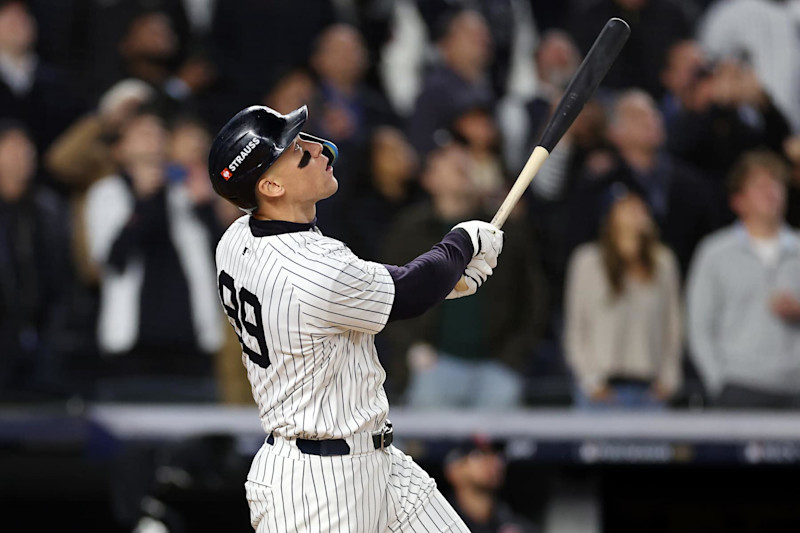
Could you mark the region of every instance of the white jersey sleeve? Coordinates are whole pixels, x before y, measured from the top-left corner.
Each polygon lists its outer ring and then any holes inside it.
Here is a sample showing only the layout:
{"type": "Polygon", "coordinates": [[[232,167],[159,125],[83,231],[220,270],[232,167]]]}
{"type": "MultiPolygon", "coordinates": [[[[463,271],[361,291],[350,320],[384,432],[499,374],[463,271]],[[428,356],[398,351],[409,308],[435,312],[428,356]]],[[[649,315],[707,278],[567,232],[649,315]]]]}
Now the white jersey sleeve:
{"type": "Polygon", "coordinates": [[[361,260],[347,250],[347,253],[325,255],[318,265],[314,276],[296,278],[295,285],[299,292],[298,300],[309,327],[321,333],[331,333],[333,329],[342,331],[347,329],[373,334],[380,332],[387,323],[394,298],[394,284],[386,268],[380,264],[361,260]]]}

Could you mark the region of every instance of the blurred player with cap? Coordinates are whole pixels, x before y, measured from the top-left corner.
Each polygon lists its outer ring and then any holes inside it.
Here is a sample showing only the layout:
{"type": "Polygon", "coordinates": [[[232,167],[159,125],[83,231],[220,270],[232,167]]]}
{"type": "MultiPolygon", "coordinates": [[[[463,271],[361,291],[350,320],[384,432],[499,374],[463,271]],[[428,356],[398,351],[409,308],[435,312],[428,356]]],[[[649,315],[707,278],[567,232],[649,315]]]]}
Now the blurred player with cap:
{"type": "Polygon", "coordinates": [[[509,506],[497,497],[504,480],[506,463],[502,451],[485,436],[476,435],[458,444],[445,458],[445,475],[453,489],[452,500],[456,509],[467,525],[472,533],[532,533],[538,530],[527,519],[514,513],[509,506]]]}
{"type": "Polygon", "coordinates": [[[301,132],[309,114],[305,106],[284,115],[266,107],[254,106],[241,111],[220,130],[210,151],[209,172],[215,191],[248,213],[234,222],[218,243],[216,257],[220,300],[242,345],[243,359],[267,438],[254,460],[245,485],[253,527],[259,532],[469,531],[438,490],[435,483],[413,460],[391,445],[393,436],[383,384],[386,375],[374,347],[374,336],[390,321],[417,316],[445,299],[472,295],[492,272],[502,248],[503,233],[485,221],[460,222],[430,250],[404,266],[384,265],[359,259],[341,242],[324,236],[317,226],[315,203],[334,194],[339,186],[332,170],[339,153],[334,143],[301,132]],[[468,281],[468,289],[459,292],[453,288],[463,274],[468,281]]]}

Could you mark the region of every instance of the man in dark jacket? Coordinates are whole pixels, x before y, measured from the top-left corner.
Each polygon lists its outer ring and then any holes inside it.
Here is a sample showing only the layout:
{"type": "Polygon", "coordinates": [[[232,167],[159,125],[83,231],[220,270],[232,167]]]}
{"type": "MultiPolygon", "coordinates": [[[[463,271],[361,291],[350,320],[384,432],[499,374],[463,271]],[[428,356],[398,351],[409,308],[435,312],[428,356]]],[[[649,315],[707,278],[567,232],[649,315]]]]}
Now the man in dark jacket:
{"type": "Polygon", "coordinates": [[[28,394],[45,385],[49,388],[58,374],[57,344],[55,337],[64,322],[64,297],[69,257],[68,244],[68,223],[65,212],[56,195],[35,187],[32,181],[36,171],[36,151],[29,136],[19,123],[5,122],[0,124],[0,353],[0,393],[28,394]]]}
{"type": "Polygon", "coordinates": [[[639,194],[646,200],[660,229],[662,239],[674,252],[685,275],[694,249],[699,240],[719,226],[719,217],[710,193],[708,184],[695,170],[663,151],[665,138],[662,118],[652,98],[641,90],[631,90],[620,96],[614,108],[609,127],[609,136],[617,151],[614,168],[594,182],[586,180],[579,184],[571,200],[567,239],[571,248],[596,238],[600,223],[602,198],[612,183],[620,182],[639,194]]]}
{"type": "Polygon", "coordinates": [[[24,122],[30,129],[37,148],[41,153],[85,108],[70,78],[62,71],[40,60],[35,51],[37,36],[36,22],[23,0],[0,0],[0,118],[10,118],[24,122]]]}
{"type": "MultiPolygon", "coordinates": [[[[386,330],[392,341],[393,360],[400,366],[389,373],[395,377],[404,373],[406,358],[410,377],[407,400],[410,405],[421,407],[474,406],[483,407],[506,407],[520,404],[523,398],[523,375],[543,326],[545,305],[544,285],[532,238],[525,225],[511,218],[503,227],[507,237],[504,253],[515,257],[496,270],[491,280],[476,297],[450,301],[418,318],[390,325],[386,330]]],[[[464,149],[455,145],[449,145],[431,154],[422,177],[423,187],[431,194],[431,202],[415,206],[402,213],[386,240],[384,260],[393,264],[401,264],[435,244],[443,228],[453,227],[452,221],[475,215],[485,221],[491,217],[478,212],[479,200],[475,185],[469,181],[468,159],[464,149]],[[416,239],[408,240],[407,235],[415,235],[416,239]]]]}
{"type": "Polygon", "coordinates": [[[424,77],[422,90],[416,102],[414,113],[409,120],[408,136],[417,152],[424,157],[440,143],[444,134],[458,111],[473,104],[494,106],[495,96],[489,82],[488,71],[492,53],[491,36],[484,17],[476,11],[465,10],[452,14],[445,25],[446,30],[437,43],[441,60],[431,67],[424,77]]]}

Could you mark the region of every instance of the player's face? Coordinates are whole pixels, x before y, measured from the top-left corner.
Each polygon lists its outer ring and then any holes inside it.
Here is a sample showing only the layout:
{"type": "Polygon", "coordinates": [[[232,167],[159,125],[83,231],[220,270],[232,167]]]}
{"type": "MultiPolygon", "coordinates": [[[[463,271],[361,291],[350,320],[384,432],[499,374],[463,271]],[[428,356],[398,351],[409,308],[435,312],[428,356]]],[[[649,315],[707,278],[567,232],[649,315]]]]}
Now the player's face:
{"type": "Polygon", "coordinates": [[[301,203],[310,201],[315,202],[330,197],[338,190],[338,183],[333,174],[333,167],[329,164],[329,160],[322,152],[322,145],[316,142],[303,140],[297,137],[276,162],[276,173],[284,178],[282,184],[291,199],[301,203]]]}

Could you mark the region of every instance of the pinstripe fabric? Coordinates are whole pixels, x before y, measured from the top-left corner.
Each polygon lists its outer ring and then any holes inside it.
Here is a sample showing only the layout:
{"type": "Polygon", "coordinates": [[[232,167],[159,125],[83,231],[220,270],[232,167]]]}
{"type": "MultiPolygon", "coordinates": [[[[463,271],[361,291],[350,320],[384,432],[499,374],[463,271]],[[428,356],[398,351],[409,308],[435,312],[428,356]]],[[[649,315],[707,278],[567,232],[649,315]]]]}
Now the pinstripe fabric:
{"type": "Polygon", "coordinates": [[[256,457],[245,487],[251,514],[251,524],[258,533],[300,532],[305,533],[446,532],[469,532],[466,526],[436,487],[435,481],[410,458],[395,448],[342,456],[324,457],[302,454],[292,441],[276,437],[274,445],[265,444],[256,457]]]}
{"type": "Polygon", "coordinates": [[[373,533],[377,531],[468,531],[436,488],[436,484],[412,459],[393,447],[376,451],[370,437],[383,427],[389,407],[383,387],[385,376],[374,345],[374,337],[386,324],[394,298],[394,282],[384,266],[358,259],[345,245],[314,230],[254,237],[246,216],[234,222],[219,242],[216,255],[221,302],[232,316],[228,318],[250,354],[241,355],[260,414],[263,429],[274,437],[273,445],[265,443],[254,458],[245,486],[253,528],[259,533],[310,532],[373,533]],[[295,439],[345,439],[351,448],[350,455],[325,457],[301,453],[295,439]],[[252,334],[263,328],[263,342],[269,354],[262,353],[258,337],[252,334]],[[261,317],[255,316],[260,305],[261,317]]]}
{"type": "MultiPolygon", "coordinates": [[[[360,432],[375,432],[382,428],[388,411],[388,403],[383,387],[385,375],[374,346],[374,335],[385,327],[394,298],[394,283],[384,266],[359,259],[341,242],[325,237],[317,230],[254,238],[245,215],[233,223],[218,244],[216,256],[218,274],[223,271],[234,280],[236,292],[244,288],[258,298],[262,308],[262,321],[268,352],[269,365],[259,365],[243,354],[243,360],[265,432],[283,436],[316,439],[342,438],[360,432]]],[[[257,340],[242,327],[237,330],[245,344],[262,358],[257,340]]],[[[246,304],[233,302],[237,295],[223,287],[223,304],[231,308],[246,304]]],[[[245,306],[245,317],[250,324],[257,323],[252,306],[245,306]]]]}
{"type": "Polygon", "coordinates": [[[440,492],[437,489],[431,496],[426,506],[419,510],[415,517],[407,523],[401,524],[399,528],[389,530],[391,531],[414,532],[469,532],[467,526],[440,492]]]}
{"type": "Polygon", "coordinates": [[[386,532],[468,532],[469,530],[451,506],[437,489],[435,481],[409,457],[394,447],[390,447],[391,465],[386,492],[385,508],[386,514],[382,514],[375,531],[386,532]]]}

